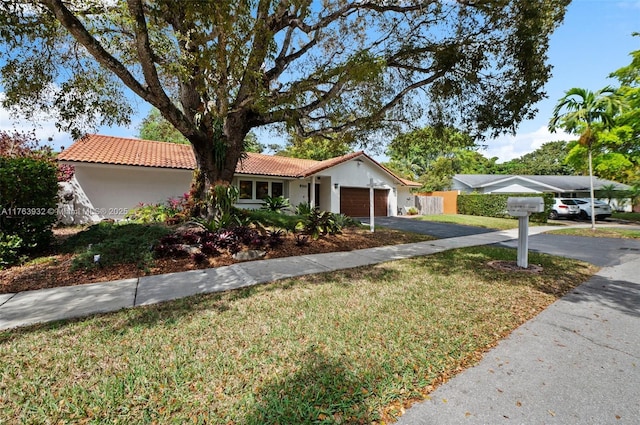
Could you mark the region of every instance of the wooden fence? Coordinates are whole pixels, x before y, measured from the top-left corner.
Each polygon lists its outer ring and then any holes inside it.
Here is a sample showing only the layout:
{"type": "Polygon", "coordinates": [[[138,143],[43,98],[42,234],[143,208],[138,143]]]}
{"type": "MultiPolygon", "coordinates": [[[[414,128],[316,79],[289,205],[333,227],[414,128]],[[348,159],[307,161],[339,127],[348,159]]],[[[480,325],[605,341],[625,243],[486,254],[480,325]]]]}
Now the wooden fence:
{"type": "Polygon", "coordinates": [[[415,196],[415,205],[420,215],[430,215],[443,214],[444,210],[444,198],[440,196],[415,196]]]}

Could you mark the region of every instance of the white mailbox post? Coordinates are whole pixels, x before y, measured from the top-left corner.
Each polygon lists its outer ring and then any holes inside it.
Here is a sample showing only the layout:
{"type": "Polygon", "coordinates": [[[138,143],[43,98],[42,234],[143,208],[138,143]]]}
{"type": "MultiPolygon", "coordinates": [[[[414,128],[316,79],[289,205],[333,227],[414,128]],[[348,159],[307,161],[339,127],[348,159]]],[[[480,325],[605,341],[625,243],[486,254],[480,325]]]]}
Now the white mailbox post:
{"type": "Polygon", "coordinates": [[[528,268],[528,220],[530,213],[544,212],[544,199],[541,197],[509,197],[507,200],[507,210],[510,215],[518,217],[519,221],[518,241],[517,262],[518,267],[528,268]]]}

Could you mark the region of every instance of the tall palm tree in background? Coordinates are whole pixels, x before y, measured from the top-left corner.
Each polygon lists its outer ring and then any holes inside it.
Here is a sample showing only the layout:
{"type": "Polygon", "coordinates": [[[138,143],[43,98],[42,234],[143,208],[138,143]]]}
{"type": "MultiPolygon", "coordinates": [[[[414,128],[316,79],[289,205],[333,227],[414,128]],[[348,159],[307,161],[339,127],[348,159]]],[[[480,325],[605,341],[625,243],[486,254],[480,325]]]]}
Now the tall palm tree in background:
{"type": "Polygon", "coordinates": [[[592,150],[598,136],[598,132],[607,130],[615,126],[615,116],[624,109],[625,101],[612,86],[607,86],[595,92],[580,88],[572,88],[558,101],[549,124],[549,130],[554,133],[558,127],[570,133],[580,135],[579,143],[588,149],[588,162],[590,182],[591,212],[592,230],[595,230],[594,194],[593,179],[592,150]]]}

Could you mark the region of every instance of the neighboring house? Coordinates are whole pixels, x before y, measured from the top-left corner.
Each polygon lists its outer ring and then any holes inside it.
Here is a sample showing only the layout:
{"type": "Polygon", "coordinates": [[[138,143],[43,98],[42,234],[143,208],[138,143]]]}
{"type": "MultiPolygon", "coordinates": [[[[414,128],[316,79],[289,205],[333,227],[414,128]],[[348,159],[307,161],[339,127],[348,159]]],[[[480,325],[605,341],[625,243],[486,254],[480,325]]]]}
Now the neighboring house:
{"type": "MultiPolygon", "coordinates": [[[[475,192],[488,194],[493,193],[553,193],[555,197],[584,198],[590,197],[590,189],[589,176],[558,176],[505,175],[466,174],[456,174],[453,178],[452,189],[465,193],[475,192]]],[[[594,177],[594,189],[596,198],[603,198],[601,191],[605,186],[614,185],[616,190],[622,191],[632,189],[628,185],[594,177]]]]}
{"type": "MultiPolygon", "coordinates": [[[[453,178],[453,184],[452,189],[467,193],[552,193],[556,196],[569,197],[588,197],[590,190],[589,176],[543,176],[521,175],[496,175],[474,174],[456,174],[453,178]]],[[[615,185],[616,190],[630,190],[630,186],[612,181],[594,177],[594,190],[598,191],[608,185],[615,185]]]]}
{"type": "MultiPolygon", "coordinates": [[[[239,189],[238,207],[253,209],[261,207],[265,196],[285,196],[295,206],[301,203],[309,203],[325,210],[357,217],[369,216],[370,183],[374,187],[374,210],[376,216],[396,216],[398,210],[414,206],[414,198],[410,191],[421,184],[399,178],[363,152],[355,152],[340,157],[319,161],[249,153],[246,159],[238,163],[232,184],[239,189]]],[[[58,161],[75,166],[75,176],[72,182],[77,198],[84,201],[74,207],[83,210],[77,215],[96,219],[109,218],[122,219],[127,211],[140,203],[158,203],[189,191],[195,160],[191,146],[152,141],[97,135],[87,135],[59,154],[58,161]]]]}

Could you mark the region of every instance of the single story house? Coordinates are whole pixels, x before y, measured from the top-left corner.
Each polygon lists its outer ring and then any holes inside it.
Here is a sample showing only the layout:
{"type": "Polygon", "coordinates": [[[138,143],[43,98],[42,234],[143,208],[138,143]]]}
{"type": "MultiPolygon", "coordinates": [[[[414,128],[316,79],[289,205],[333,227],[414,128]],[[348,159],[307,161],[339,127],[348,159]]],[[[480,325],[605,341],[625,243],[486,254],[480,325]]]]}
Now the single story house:
{"type": "MultiPolygon", "coordinates": [[[[188,192],[196,162],[191,146],[144,140],[91,134],[79,139],[58,155],[58,162],[75,166],[75,175],[68,187],[67,202],[72,203],[72,214],[83,218],[74,222],[96,221],[105,218],[122,219],[128,210],[141,203],[159,203],[188,192]]],[[[248,153],[247,158],[238,163],[232,184],[239,189],[238,207],[252,209],[261,207],[265,196],[285,196],[294,207],[301,203],[309,203],[325,210],[357,217],[369,216],[370,188],[374,190],[374,210],[376,216],[395,216],[399,210],[415,206],[411,189],[420,185],[397,176],[363,152],[355,152],[343,156],[321,161],[248,153]]]]}
{"type": "MultiPolygon", "coordinates": [[[[557,197],[581,198],[590,196],[590,176],[562,176],[558,175],[546,176],[520,175],[458,174],[457,174],[453,178],[452,190],[457,190],[463,193],[483,193],[487,194],[494,193],[552,193],[557,197]]],[[[594,177],[594,188],[596,192],[602,190],[604,186],[614,185],[616,190],[630,190],[630,186],[612,181],[594,177]]]]}

